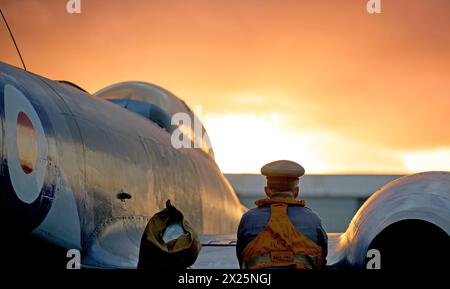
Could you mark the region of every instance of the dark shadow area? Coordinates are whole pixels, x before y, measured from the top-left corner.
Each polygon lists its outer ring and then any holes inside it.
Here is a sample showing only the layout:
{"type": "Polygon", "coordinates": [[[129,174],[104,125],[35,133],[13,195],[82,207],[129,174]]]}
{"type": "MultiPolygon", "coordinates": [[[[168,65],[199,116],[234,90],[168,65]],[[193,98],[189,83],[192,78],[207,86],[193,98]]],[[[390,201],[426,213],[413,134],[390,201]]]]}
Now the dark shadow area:
{"type": "Polygon", "coordinates": [[[369,249],[379,249],[381,257],[381,269],[396,270],[432,270],[437,269],[450,268],[450,236],[444,231],[434,224],[420,220],[405,220],[393,224],[385,228],[370,244],[369,249]]]}
{"type": "Polygon", "coordinates": [[[44,241],[30,235],[17,235],[8,237],[7,240],[2,240],[0,244],[3,253],[1,254],[2,262],[8,269],[15,270],[19,269],[32,270],[62,269],[61,270],[66,269],[66,265],[69,260],[66,256],[66,250],[50,245],[44,241]]]}

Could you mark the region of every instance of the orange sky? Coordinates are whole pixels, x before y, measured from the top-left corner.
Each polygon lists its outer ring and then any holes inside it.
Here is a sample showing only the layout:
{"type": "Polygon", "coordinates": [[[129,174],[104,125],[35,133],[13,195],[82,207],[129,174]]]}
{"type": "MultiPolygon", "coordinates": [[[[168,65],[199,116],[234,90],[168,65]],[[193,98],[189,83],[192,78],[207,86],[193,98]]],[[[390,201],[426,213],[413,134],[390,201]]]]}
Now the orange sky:
{"type": "MultiPolygon", "coordinates": [[[[218,163],[224,172],[258,172],[261,164],[279,158],[288,158],[302,163],[309,173],[403,173],[435,169],[450,170],[450,0],[382,0],[382,15],[370,15],[365,11],[366,0],[349,0],[269,1],[259,0],[159,1],[137,0],[121,1],[81,0],[82,14],[67,14],[64,0],[0,0],[0,4],[13,29],[29,70],[52,79],[67,79],[92,92],[113,83],[128,80],[148,81],[166,87],[192,106],[201,105],[218,163]]],[[[16,65],[20,64],[5,28],[0,26],[0,60],[16,65]]]]}

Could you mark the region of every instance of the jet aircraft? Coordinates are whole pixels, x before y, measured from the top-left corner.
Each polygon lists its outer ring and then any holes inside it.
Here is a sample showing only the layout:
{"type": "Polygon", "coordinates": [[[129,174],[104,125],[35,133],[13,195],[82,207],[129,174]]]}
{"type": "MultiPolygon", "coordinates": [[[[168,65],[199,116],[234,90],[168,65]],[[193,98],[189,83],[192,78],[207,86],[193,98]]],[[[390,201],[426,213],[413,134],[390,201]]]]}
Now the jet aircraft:
{"type": "MultiPolygon", "coordinates": [[[[141,236],[151,216],[162,209],[169,198],[201,234],[203,248],[193,268],[238,268],[235,250],[236,231],[241,216],[246,210],[215,162],[213,149],[206,143],[190,148],[174,148],[171,143],[171,136],[175,129],[182,129],[194,144],[199,131],[187,126],[182,127],[172,124],[171,117],[177,113],[184,113],[195,119],[194,113],[183,101],[167,90],[153,84],[142,82],[125,82],[112,85],[92,94],[67,81],[55,81],[0,62],[0,209],[2,229],[2,244],[6,246],[8,256],[18,267],[32,263],[51,265],[67,262],[67,252],[74,249],[81,253],[81,266],[88,268],[137,268],[141,236]]],[[[380,253],[382,268],[410,268],[416,266],[445,266],[450,257],[450,172],[425,172],[400,178],[386,185],[369,198],[359,210],[344,233],[330,233],[327,265],[331,268],[369,268],[372,254],[380,253]]],[[[202,125],[200,132],[202,139],[207,139],[207,133],[202,125]]]]}

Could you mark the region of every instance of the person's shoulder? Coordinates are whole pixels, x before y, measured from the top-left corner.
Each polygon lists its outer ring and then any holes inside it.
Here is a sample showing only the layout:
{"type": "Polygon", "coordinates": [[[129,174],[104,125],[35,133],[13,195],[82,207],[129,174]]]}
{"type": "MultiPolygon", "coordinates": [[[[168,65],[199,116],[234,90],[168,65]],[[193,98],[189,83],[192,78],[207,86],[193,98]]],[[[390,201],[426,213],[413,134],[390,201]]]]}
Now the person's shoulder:
{"type": "Polygon", "coordinates": [[[240,221],[239,227],[244,229],[244,227],[248,228],[256,226],[257,227],[261,225],[261,224],[265,224],[270,216],[270,210],[267,210],[267,208],[261,207],[257,207],[255,208],[249,209],[248,211],[244,213],[240,221]]]}
{"type": "Polygon", "coordinates": [[[321,223],[321,219],[320,218],[316,212],[310,208],[306,206],[295,206],[296,210],[297,210],[301,211],[304,216],[306,215],[308,218],[308,219],[318,223],[321,223]]]}
{"type": "Polygon", "coordinates": [[[318,214],[312,209],[306,206],[304,207],[306,211],[307,210],[311,215],[318,217],[316,218],[319,218],[318,214]]]}
{"type": "Polygon", "coordinates": [[[243,214],[242,218],[251,218],[255,216],[258,216],[265,213],[268,209],[269,208],[263,207],[256,207],[248,210],[248,211],[243,214]]]}

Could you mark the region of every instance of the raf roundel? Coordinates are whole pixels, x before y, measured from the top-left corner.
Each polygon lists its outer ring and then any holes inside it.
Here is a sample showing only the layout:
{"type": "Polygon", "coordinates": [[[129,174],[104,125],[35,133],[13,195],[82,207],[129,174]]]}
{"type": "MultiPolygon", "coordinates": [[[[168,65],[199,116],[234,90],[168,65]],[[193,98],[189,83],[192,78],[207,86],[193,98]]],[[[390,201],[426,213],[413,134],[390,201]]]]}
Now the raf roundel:
{"type": "Polygon", "coordinates": [[[48,146],[43,127],[39,117],[33,106],[23,93],[13,86],[7,84],[4,89],[5,121],[5,139],[7,152],[9,173],[12,185],[17,196],[22,202],[29,204],[33,203],[40,195],[44,180],[48,150],[48,146]]]}

